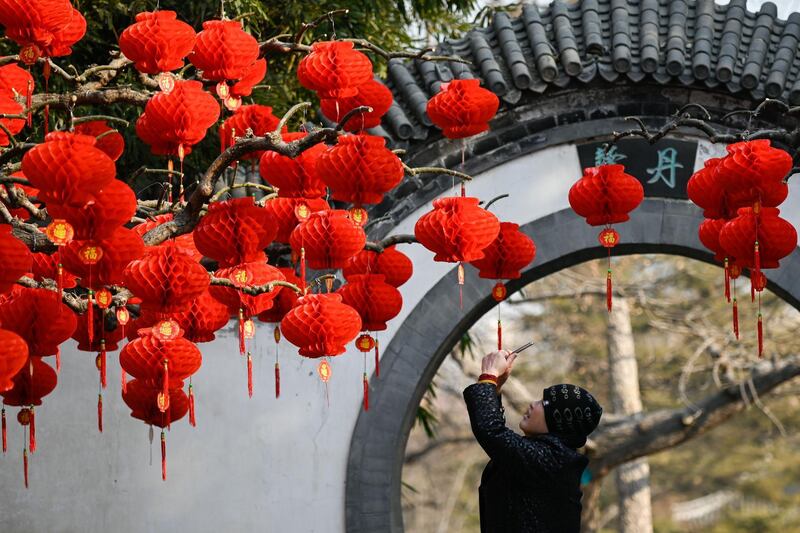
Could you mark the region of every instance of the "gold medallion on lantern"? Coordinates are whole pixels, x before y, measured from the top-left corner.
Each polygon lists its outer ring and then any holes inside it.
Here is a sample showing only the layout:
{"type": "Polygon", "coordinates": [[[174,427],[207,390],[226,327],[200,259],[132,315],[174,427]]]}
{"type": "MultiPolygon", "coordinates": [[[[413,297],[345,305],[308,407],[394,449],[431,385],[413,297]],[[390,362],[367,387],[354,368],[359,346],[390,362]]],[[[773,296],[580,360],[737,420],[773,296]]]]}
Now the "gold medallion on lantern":
{"type": "Polygon", "coordinates": [[[243,324],[243,330],[244,338],[249,340],[255,338],[255,325],[253,319],[247,319],[243,324]]]}
{"type": "Polygon", "coordinates": [[[22,62],[27,65],[31,65],[35,64],[37,60],[41,57],[41,52],[39,48],[35,45],[31,44],[22,48],[19,53],[19,57],[22,62]]]}
{"type": "Polygon", "coordinates": [[[612,248],[617,245],[620,239],[618,232],[611,228],[605,228],[598,236],[598,240],[603,247],[608,248],[612,248]]]}
{"type": "Polygon", "coordinates": [[[163,93],[167,94],[171,93],[175,86],[175,78],[173,74],[168,72],[166,72],[158,75],[156,79],[158,83],[160,89],[163,93]]]}
{"type": "Polygon", "coordinates": [[[366,334],[361,334],[356,340],[355,344],[359,351],[364,352],[368,352],[372,350],[375,346],[375,341],[370,335],[366,334]]]}
{"type": "Polygon", "coordinates": [[[330,365],[327,360],[324,360],[319,363],[317,370],[319,376],[322,381],[327,383],[331,376],[331,369],[330,365]]]}
{"type": "Polygon", "coordinates": [[[108,308],[112,302],[113,295],[108,289],[104,288],[95,293],[95,301],[100,309],[104,309],[108,308]]]}
{"type": "Polygon", "coordinates": [[[162,341],[169,341],[178,338],[182,333],[179,324],[173,319],[166,319],[160,321],[153,326],[152,331],[153,336],[162,341]]]}
{"type": "Polygon", "coordinates": [[[363,227],[367,223],[368,219],[368,214],[366,210],[362,207],[354,207],[349,210],[350,218],[357,224],[363,227]]]}
{"type": "Polygon", "coordinates": [[[224,100],[224,105],[229,111],[234,112],[240,108],[242,104],[242,100],[241,97],[234,96],[229,94],[224,100]]]}
{"type": "Polygon", "coordinates": [[[309,217],[311,213],[310,209],[306,203],[300,203],[295,207],[294,211],[295,215],[300,222],[306,221],[309,217]]]}
{"type": "Polygon", "coordinates": [[[157,401],[157,406],[160,412],[166,412],[169,408],[170,401],[169,400],[169,395],[162,392],[159,392],[156,399],[157,401]]]}
{"type": "Polygon", "coordinates": [[[230,89],[226,81],[220,81],[216,86],[216,94],[221,100],[225,100],[230,94],[230,89]]]}
{"type": "Polygon", "coordinates": [[[116,313],[117,322],[122,326],[124,326],[129,322],[130,318],[130,314],[126,307],[122,306],[117,308],[116,313]]]}
{"type": "Polygon", "coordinates": [[[231,274],[230,278],[234,285],[238,287],[244,286],[250,283],[253,277],[252,273],[245,268],[239,268],[234,270],[231,274]]]}
{"type": "Polygon", "coordinates": [[[101,247],[95,244],[87,243],[78,250],[78,256],[83,263],[89,265],[93,265],[99,262],[103,255],[103,251],[101,247]]]}
{"type": "Polygon", "coordinates": [[[274,339],[276,343],[279,343],[281,339],[281,333],[280,328],[277,324],[273,332],[274,339]]]}
{"type": "Polygon", "coordinates": [[[498,302],[502,301],[506,298],[507,294],[507,289],[505,285],[501,282],[497,282],[495,286],[493,287],[492,292],[492,296],[494,300],[498,302]]]}
{"type": "Polygon", "coordinates": [[[69,243],[74,238],[74,227],[63,219],[55,219],[45,228],[45,233],[49,240],[58,246],[63,246],[69,243]]]}

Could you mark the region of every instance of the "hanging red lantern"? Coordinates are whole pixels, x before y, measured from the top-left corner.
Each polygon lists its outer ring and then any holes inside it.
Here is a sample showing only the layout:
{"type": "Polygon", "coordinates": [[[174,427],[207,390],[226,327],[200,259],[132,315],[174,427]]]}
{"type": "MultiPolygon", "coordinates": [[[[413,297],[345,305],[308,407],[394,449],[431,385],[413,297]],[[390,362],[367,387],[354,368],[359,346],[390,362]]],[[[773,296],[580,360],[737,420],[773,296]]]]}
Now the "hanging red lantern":
{"type": "MultiPolygon", "coordinates": [[[[35,280],[40,282],[46,279],[57,280],[59,276],[58,255],[49,255],[42,253],[32,253],[33,260],[32,265],[32,272],[35,280]]],[[[62,284],[62,288],[73,288],[77,286],[76,277],[63,269],[63,266],[61,269],[62,284]]]]}
{"type": "Polygon", "coordinates": [[[157,74],[173,71],[180,68],[184,65],[184,59],[192,50],[195,44],[196,34],[194,30],[190,25],[178,20],[176,12],[167,10],[160,10],[153,12],[141,12],[136,15],[136,22],[124,30],[119,39],[120,51],[129,59],[133,61],[137,70],[146,74],[157,74]]]}
{"type": "Polygon", "coordinates": [[[107,154],[113,161],[117,161],[121,156],[124,151],[125,146],[124,139],[118,131],[110,127],[104,119],[79,123],[73,130],[77,133],[90,136],[95,137],[96,141],[96,147],[107,154]]]}
{"type": "Polygon", "coordinates": [[[484,251],[484,258],[470,262],[478,269],[480,278],[497,279],[517,279],[521,276],[520,270],[530,264],[535,258],[536,248],[532,239],[520,231],[518,224],[507,222],[501,222],[498,236],[484,251]]]}
{"type": "Polygon", "coordinates": [[[343,210],[332,209],[313,213],[303,222],[294,229],[290,237],[290,244],[295,253],[305,248],[305,255],[309,268],[320,269],[341,268],[346,265],[348,260],[360,251],[366,243],[366,236],[362,227],[352,221],[348,212],[343,210]]]}
{"type": "Polygon", "coordinates": [[[275,241],[281,243],[289,243],[291,232],[299,225],[301,221],[306,219],[313,213],[330,209],[329,205],[323,198],[287,198],[277,197],[266,201],[265,208],[272,213],[278,228],[275,241]],[[303,217],[298,217],[298,212],[302,213],[303,217]]]}
{"type": "Polygon", "coordinates": [[[159,408],[157,401],[158,394],[160,390],[157,385],[146,380],[134,379],[127,383],[126,389],[122,394],[123,401],[132,409],[131,417],[144,421],[148,425],[164,428],[186,416],[189,409],[189,399],[181,388],[170,388],[167,412],[162,412],[159,408]]]}
{"type": "MultiPolygon", "coordinates": [[[[288,311],[294,307],[299,297],[297,292],[289,288],[282,288],[273,300],[273,305],[268,310],[261,312],[258,316],[259,320],[263,322],[274,323],[279,323],[288,311]]],[[[300,286],[301,282],[300,278],[296,275],[293,268],[280,267],[279,270],[284,276],[287,282],[300,286]]]]}
{"type": "MultiPolygon", "coordinates": [[[[228,307],[230,314],[238,313],[239,308],[243,310],[245,319],[263,312],[271,307],[273,299],[284,289],[277,285],[273,290],[256,295],[246,294],[234,288],[216,285],[211,285],[208,290],[213,297],[228,307]]],[[[229,279],[238,287],[254,287],[277,281],[285,281],[284,274],[276,268],[263,262],[251,262],[218,269],[215,273],[215,277],[229,279]]]]}
{"type": "Polygon", "coordinates": [[[13,387],[1,393],[4,405],[20,407],[41,406],[43,398],[51,393],[57,385],[57,374],[52,368],[37,357],[32,357],[13,378],[13,387]]]}
{"type": "Polygon", "coordinates": [[[138,206],[134,191],[124,182],[114,179],[102,188],[96,195],[93,203],[79,207],[61,206],[54,204],[48,204],[48,213],[55,218],[66,220],[74,229],[76,238],[82,240],[95,240],[107,238],[115,232],[117,228],[129,222],[134,215],[138,206]]]}
{"type": "MultiPolygon", "coordinates": [[[[321,143],[313,146],[303,152],[297,158],[291,158],[272,151],[263,152],[260,162],[260,175],[267,184],[278,188],[278,197],[289,198],[320,198],[325,196],[326,192],[325,184],[320,178],[317,168],[317,161],[321,154],[325,152],[326,146],[321,143]]],[[[306,137],[308,133],[294,132],[281,134],[284,142],[292,142],[306,137]]]]}
{"type": "Polygon", "coordinates": [[[111,285],[123,283],[123,271],[130,262],[142,256],[144,252],[144,245],[142,239],[134,231],[120,226],[108,237],[95,242],[74,240],[64,247],[62,256],[64,267],[70,272],[81,278],[81,286],[96,289],[103,285],[111,285]],[[96,264],[90,265],[84,262],[80,253],[87,246],[92,246],[102,250],[102,255],[96,264]]]}
{"type": "Polygon", "coordinates": [[[398,157],[384,145],[386,140],[382,137],[363,134],[341,136],[336,144],[319,155],[316,165],[317,175],[331,190],[333,199],[351,203],[357,206],[364,204],[376,204],[381,202],[384,194],[399,184],[405,174],[402,163],[398,157]]]}
{"type": "Polygon", "coordinates": [[[729,257],[734,257],[739,267],[755,269],[757,276],[761,268],[779,268],[779,260],[790,254],[797,247],[797,232],[791,223],[779,217],[780,211],[776,208],[761,208],[758,212],[751,208],[739,208],[737,217],[725,224],[719,235],[719,244],[729,257]]]}
{"type": "Polygon", "coordinates": [[[113,160],[104,152],[97,147],[95,137],[67,132],[52,132],[45,137],[45,142],[29,150],[22,159],[22,170],[32,185],[40,190],[39,199],[45,203],[80,208],[95,200],[95,194],[109,184],[116,177],[116,168],[113,160]]]}
{"type": "Polygon", "coordinates": [[[209,205],[208,213],[200,220],[193,233],[195,245],[202,254],[219,262],[222,267],[247,262],[256,261],[263,257],[263,250],[274,240],[277,230],[277,226],[270,211],[256,205],[252,196],[220,202],[214,202],[209,205]]]}
{"type": "MultiPolygon", "coordinates": [[[[182,331],[184,338],[195,343],[210,342],[215,339],[215,332],[224,327],[230,319],[230,312],[226,306],[211,296],[208,289],[189,304],[189,309],[180,312],[172,313],[168,316],[177,323],[182,331]]],[[[154,326],[160,319],[160,314],[144,310],[136,322],[136,328],[145,328],[154,326]]],[[[132,340],[136,335],[129,335],[132,340]]]]}
{"type": "Polygon", "coordinates": [[[27,96],[29,88],[32,93],[35,86],[35,82],[33,77],[29,71],[22,68],[15,63],[10,63],[0,67],[0,92],[12,98],[27,96]]]}
{"type": "Polygon", "coordinates": [[[362,113],[349,119],[343,128],[347,131],[356,132],[379,126],[382,118],[392,105],[393,99],[392,92],[380,81],[373,79],[357,87],[357,92],[354,96],[335,99],[324,98],[320,100],[320,107],[323,114],[331,121],[339,123],[347,113],[356,108],[364,106],[372,107],[372,111],[362,113]]]}
{"type": "Polygon", "coordinates": [[[207,291],[210,279],[206,269],[175,245],[164,247],[151,247],[144,257],[130,262],[124,272],[124,284],[131,292],[142,300],[141,308],[161,313],[172,313],[186,311],[194,300],[207,291]]]}
{"type": "Polygon", "coordinates": [[[149,380],[162,387],[166,383],[168,389],[183,387],[181,382],[193,374],[201,367],[202,357],[200,350],[191,342],[181,336],[168,340],[161,340],[149,329],[139,329],[139,338],[128,343],[122,350],[120,354],[120,364],[127,373],[137,379],[149,380]],[[165,361],[167,369],[165,374],[165,361]]]}
{"type": "MultiPolygon", "coordinates": [[[[173,245],[179,247],[195,261],[200,261],[203,257],[194,244],[193,233],[192,232],[180,235],[170,240],[159,245],[160,246],[169,246],[173,245]]],[[[133,229],[140,237],[144,237],[145,234],[156,227],[166,222],[172,221],[174,217],[171,213],[156,216],[140,224],[136,225],[133,229]]]]}
{"type": "Polygon", "coordinates": [[[786,151],[772,147],[769,140],[762,139],[735,143],[727,146],[728,155],[715,167],[715,175],[723,189],[735,198],[736,207],[750,207],[757,202],[766,207],[775,207],[781,203],[788,193],[784,179],[792,168],[792,158],[786,151]]]}
{"type": "Polygon", "coordinates": [[[24,49],[20,55],[32,56],[33,61],[40,56],[55,57],[71,53],[68,47],[83,36],[74,37],[82,25],[85,33],[85,20],[79,12],[73,8],[69,0],[0,0],[0,25],[5,27],[7,37],[14,41],[24,49]],[[75,39],[71,44],[64,40],[68,37],[75,39]]]}
{"type": "Polygon", "coordinates": [[[479,79],[458,79],[450,82],[441,84],[440,92],[432,97],[428,102],[426,109],[427,115],[435,125],[443,130],[443,135],[448,138],[463,138],[475,135],[489,129],[489,122],[495,115],[499,107],[499,99],[493,92],[481,87],[479,79]]]}
{"type": "Polygon", "coordinates": [[[302,59],[297,69],[298,80],[306,88],[317,92],[320,98],[345,98],[354,96],[358,94],[358,88],[371,80],[373,75],[371,62],[365,54],[354,49],[354,43],[343,41],[324,41],[313,43],[309,54],[302,59]]]}
{"type": "Polygon", "coordinates": [[[587,223],[593,226],[608,225],[627,221],[631,217],[627,214],[637,207],[643,200],[644,192],[641,183],[634,177],[625,173],[623,165],[602,165],[584,169],[583,177],[572,186],[569,192],[569,202],[573,210],[579,215],[586,218],[587,223]]]}
{"type": "Polygon", "coordinates": [[[4,297],[0,302],[0,323],[2,327],[19,335],[27,342],[29,355],[33,357],[51,356],[57,354],[60,344],[69,339],[77,327],[77,320],[75,315],[65,304],[58,300],[54,301],[54,292],[46,289],[38,289],[15,287],[10,294],[4,297]]]}
{"type": "Polygon", "coordinates": [[[43,48],[43,55],[47,57],[60,57],[72,54],[72,46],[85,36],[87,27],[87,23],[84,17],[78,10],[73,8],[71,21],[66,25],[60,28],[55,31],[53,40],[50,45],[43,48]]]}
{"type": "Polygon", "coordinates": [[[307,294],[299,299],[296,306],[284,316],[281,322],[281,331],[288,341],[299,348],[299,355],[311,358],[339,355],[346,350],[346,344],[355,339],[362,327],[360,316],[356,310],[342,302],[342,295],[334,293],[326,294],[307,294]]]}
{"type": "Polygon", "coordinates": [[[28,347],[24,339],[14,332],[6,329],[0,329],[0,393],[7,391],[14,386],[13,378],[21,371],[28,359],[28,347]]]}
{"type": "Polygon", "coordinates": [[[479,199],[472,197],[445,197],[433,201],[434,209],[421,217],[415,224],[415,236],[424,247],[436,254],[433,260],[441,262],[470,262],[484,257],[483,250],[494,241],[500,230],[500,223],[495,215],[479,206],[479,199]]]}
{"type": "Polygon", "coordinates": [[[160,92],[154,95],[145,106],[145,112],[137,119],[136,130],[138,136],[151,147],[152,154],[161,155],[177,156],[181,159],[191,152],[191,148],[205,137],[207,131],[219,118],[220,110],[219,105],[211,95],[204,90],[200,81],[176,81],[173,90],[168,93],[160,92]]]}
{"type": "Polygon", "coordinates": [[[348,280],[336,293],[341,294],[343,303],[352,307],[359,313],[362,321],[362,329],[369,331],[384,331],[387,327],[386,322],[398,315],[402,308],[403,301],[400,292],[394,287],[386,283],[384,276],[377,274],[360,274],[351,276],[348,280]]]}
{"type": "Polygon", "coordinates": [[[721,218],[719,219],[705,219],[700,225],[698,231],[699,238],[702,244],[715,254],[714,257],[715,261],[723,262],[726,255],[719,242],[719,236],[722,229],[729,220],[721,218]]]}
{"type": "Polygon", "coordinates": [[[690,178],[687,184],[687,195],[690,200],[704,210],[703,214],[707,219],[730,218],[735,211],[728,204],[725,191],[716,175],[716,170],[723,158],[712,158],[704,161],[704,167],[695,172],[690,178]]]}
{"type": "Polygon", "coordinates": [[[119,327],[112,330],[106,330],[106,313],[101,311],[96,310],[92,313],[91,320],[91,331],[89,330],[89,312],[77,315],[77,325],[71,337],[78,343],[77,348],[79,351],[90,352],[98,352],[102,351],[111,352],[116,351],[119,347],[119,342],[124,339],[123,328],[119,327]]]}
{"type": "Polygon", "coordinates": [[[12,229],[10,225],[0,225],[0,295],[8,292],[15,284],[18,279],[26,273],[30,272],[32,263],[32,256],[26,245],[12,235],[12,229]]]}
{"type": "MultiPolygon", "coordinates": [[[[0,129],[0,146],[9,146],[11,143],[9,132],[13,135],[16,135],[24,129],[27,121],[23,118],[1,118],[0,122],[5,128],[0,129]]],[[[7,115],[20,115],[24,110],[22,105],[21,105],[11,97],[4,95],[0,95],[0,114],[7,115]]]]}
{"type": "MultiPolygon", "coordinates": [[[[232,20],[210,20],[203,23],[203,29],[197,36],[195,46],[188,58],[196,68],[202,72],[202,77],[207,80],[222,82],[242,79],[259,56],[259,46],[257,40],[243,30],[241,22],[232,20]]],[[[218,94],[222,98],[228,95],[218,94]]]]}
{"type": "MultiPolygon", "coordinates": [[[[273,114],[272,107],[254,104],[244,106],[240,108],[220,126],[219,133],[223,150],[233,145],[235,137],[244,137],[249,129],[256,137],[262,137],[276,129],[280,119],[273,114]]],[[[247,160],[259,159],[264,151],[247,153],[240,159],[247,160]]]]}
{"type": "Polygon", "coordinates": [[[251,95],[255,86],[262,82],[266,76],[267,72],[267,63],[266,59],[262,58],[256,61],[248,67],[247,71],[242,76],[239,81],[233,84],[230,89],[230,97],[240,100],[243,97],[251,95]]]}
{"type": "Polygon", "coordinates": [[[343,274],[346,280],[349,280],[350,276],[360,274],[380,274],[384,276],[385,282],[395,287],[399,287],[408,281],[413,273],[413,263],[406,255],[396,249],[395,244],[386,248],[380,253],[370,250],[363,250],[349,260],[347,264],[343,269],[343,274]]]}

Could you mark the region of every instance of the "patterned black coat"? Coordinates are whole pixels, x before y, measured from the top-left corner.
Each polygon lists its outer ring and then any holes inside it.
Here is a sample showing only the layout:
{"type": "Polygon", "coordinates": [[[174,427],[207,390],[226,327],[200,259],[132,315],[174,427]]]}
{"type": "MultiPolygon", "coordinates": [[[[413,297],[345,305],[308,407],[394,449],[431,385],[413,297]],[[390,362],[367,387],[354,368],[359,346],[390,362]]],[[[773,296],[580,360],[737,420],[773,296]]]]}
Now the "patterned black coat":
{"type": "Polygon", "coordinates": [[[502,406],[494,385],[486,383],[477,383],[465,388],[464,394],[473,432],[478,442],[491,459],[484,470],[479,491],[480,499],[480,521],[482,533],[578,533],[580,529],[581,499],[580,478],[589,460],[554,435],[543,435],[535,437],[524,437],[507,428],[502,406]]]}

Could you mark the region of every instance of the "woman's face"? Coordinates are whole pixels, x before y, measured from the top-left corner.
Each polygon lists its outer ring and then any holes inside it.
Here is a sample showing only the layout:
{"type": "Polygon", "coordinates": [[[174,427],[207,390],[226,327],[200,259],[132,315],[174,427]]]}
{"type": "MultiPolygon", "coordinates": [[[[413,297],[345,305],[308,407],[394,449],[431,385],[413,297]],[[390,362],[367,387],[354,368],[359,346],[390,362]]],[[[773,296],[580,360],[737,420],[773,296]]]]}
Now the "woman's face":
{"type": "Polygon", "coordinates": [[[538,400],[531,403],[520,422],[519,426],[525,435],[530,436],[538,435],[548,433],[548,429],[546,424],[544,410],[542,401],[538,400]]]}

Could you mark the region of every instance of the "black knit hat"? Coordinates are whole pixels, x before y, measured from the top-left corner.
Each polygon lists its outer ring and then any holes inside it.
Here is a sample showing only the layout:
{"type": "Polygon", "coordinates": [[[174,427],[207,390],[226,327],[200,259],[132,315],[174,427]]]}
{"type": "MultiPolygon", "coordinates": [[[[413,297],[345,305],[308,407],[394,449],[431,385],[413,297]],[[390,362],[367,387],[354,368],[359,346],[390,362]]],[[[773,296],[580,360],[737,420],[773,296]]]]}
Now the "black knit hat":
{"type": "Polygon", "coordinates": [[[591,394],[583,388],[569,384],[559,384],[544,389],[543,395],[545,420],[550,433],[560,437],[575,447],[583,446],[588,435],[592,433],[599,423],[603,409],[591,394]]]}

